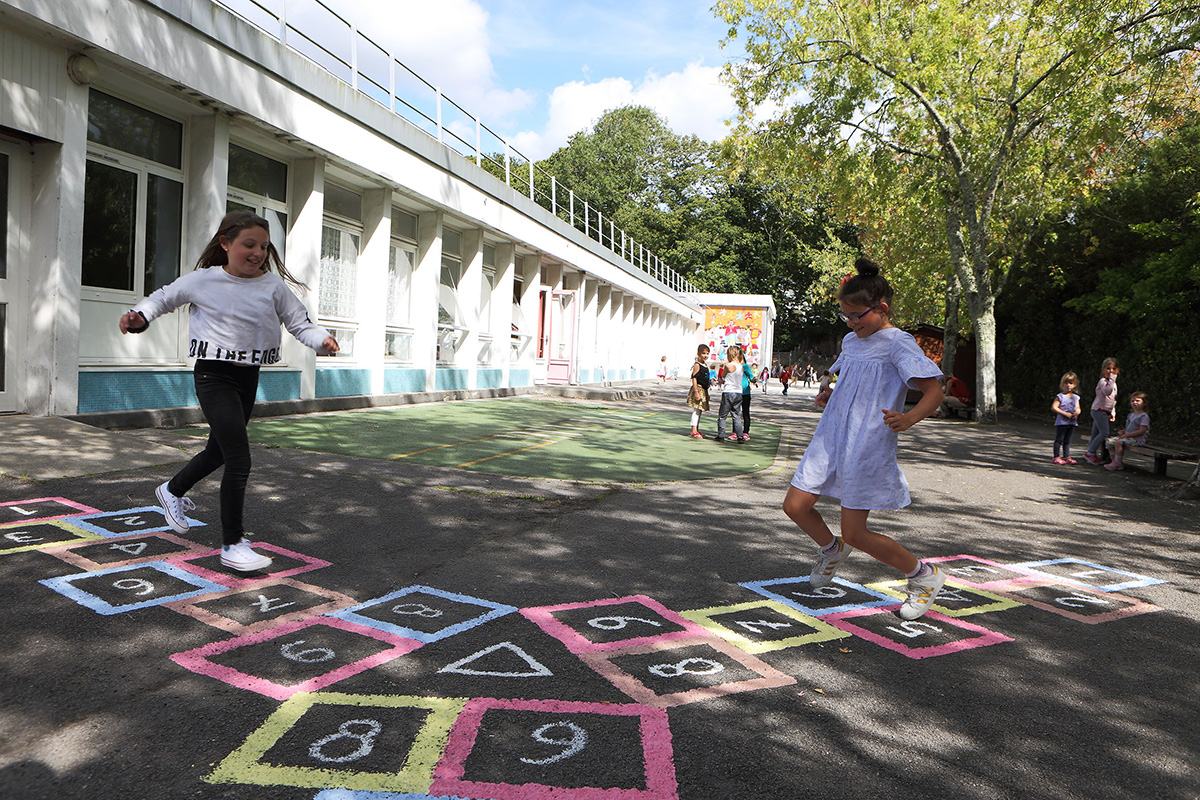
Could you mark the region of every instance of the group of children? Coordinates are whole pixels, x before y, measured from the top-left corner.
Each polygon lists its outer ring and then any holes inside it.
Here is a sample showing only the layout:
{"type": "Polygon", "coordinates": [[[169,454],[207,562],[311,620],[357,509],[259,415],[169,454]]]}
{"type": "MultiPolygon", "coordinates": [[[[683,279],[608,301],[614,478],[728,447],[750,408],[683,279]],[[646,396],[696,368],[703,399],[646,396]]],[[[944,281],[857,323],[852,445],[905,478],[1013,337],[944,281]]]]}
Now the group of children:
{"type": "MultiPolygon", "coordinates": [[[[1102,363],[1100,380],[1097,384],[1091,410],[1092,428],[1085,459],[1090,463],[1103,466],[1111,471],[1124,469],[1124,454],[1127,447],[1145,444],[1150,426],[1150,418],[1147,412],[1147,398],[1145,392],[1135,392],[1130,397],[1131,410],[1124,425],[1115,436],[1110,436],[1110,423],[1116,421],[1117,380],[1119,369],[1116,358],[1106,358],[1102,363]]],[[[1068,371],[1060,379],[1060,390],[1050,408],[1056,414],[1053,463],[1058,465],[1078,463],[1070,454],[1071,441],[1082,410],[1080,396],[1074,392],[1079,382],[1076,374],[1068,371]]]]}
{"type": "MultiPolygon", "coordinates": [[[[753,368],[746,363],[743,349],[738,345],[730,345],[726,352],[726,360],[719,365],[719,375],[723,383],[715,441],[726,441],[726,418],[732,416],[733,435],[727,438],[739,444],[749,441],[751,390],[752,385],[759,385],[760,377],[753,368]]],[[[690,437],[700,439],[707,438],[698,428],[700,415],[710,408],[709,391],[712,377],[708,365],[710,348],[702,343],[697,349],[696,359],[692,366],[691,378],[692,384],[688,394],[687,403],[692,409],[690,437]]]]}

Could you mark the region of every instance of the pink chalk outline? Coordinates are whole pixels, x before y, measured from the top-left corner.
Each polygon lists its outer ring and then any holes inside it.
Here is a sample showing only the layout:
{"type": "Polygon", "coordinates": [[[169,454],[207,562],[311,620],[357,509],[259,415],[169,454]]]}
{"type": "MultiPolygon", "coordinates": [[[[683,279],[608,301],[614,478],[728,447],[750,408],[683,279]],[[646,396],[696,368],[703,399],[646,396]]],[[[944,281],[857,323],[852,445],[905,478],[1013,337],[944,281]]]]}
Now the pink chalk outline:
{"type": "Polygon", "coordinates": [[[7,523],[0,526],[0,542],[14,541],[4,538],[4,532],[10,530],[16,530],[33,525],[47,525],[61,529],[72,535],[75,539],[60,540],[37,543],[28,543],[14,542],[14,547],[0,547],[0,555],[4,555],[34,550],[43,550],[76,544],[89,544],[100,541],[104,538],[82,529],[61,518],[45,518],[36,521],[28,522],[7,523]]]}
{"type": "Polygon", "coordinates": [[[21,519],[13,521],[24,523],[37,522],[96,513],[101,513],[99,509],[72,501],[62,497],[44,497],[17,501],[11,501],[0,503],[0,507],[19,506],[42,502],[56,502],[73,510],[69,513],[21,519]]]}
{"type": "MultiPolygon", "coordinates": [[[[856,609],[823,617],[824,621],[866,640],[914,659],[933,657],[1014,640],[1009,637],[978,625],[930,611],[916,622],[938,623],[978,634],[943,644],[923,647],[911,647],[903,643],[858,626],[851,621],[855,617],[893,613],[899,604],[894,606],[866,609],[856,609]]],[[[905,622],[896,617],[896,626],[903,626],[905,622]]]]}
{"type": "Polygon", "coordinates": [[[981,581],[974,581],[953,572],[953,567],[945,570],[950,578],[955,582],[967,587],[994,591],[999,590],[1015,582],[1024,581],[1031,577],[1043,577],[1033,570],[1011,566],[965,554],[960,555],[926,558],[922,560],[931,563],[940,563],[965,560],[984,567],[996,568],[1016,575],[1005,578],[981,581]]]}
{"type": "Polygon", "coordinates": [[[164,607],[194,618],[204,623],[238,635],[249,635],[280,625],[324,614],[353,605],[358,601],[346,595],[330,589],[285,578],[267,580],[239,590],[213,593],[191,598],[187,600],[163,604],[164,607]],[[317,604],[247,625],[203,607],[203,603],[220,598],[226,598],[239,594],[262,591],[276,585],[287,585],[326,598],[326,602],[317,604]]]}
{"type": "Polygon", "coordinates": [[[452,795],[458,797],[486,797],[495,800],[679,800],[668,718],[664,710],[643,705],[540,700],[474,698],[468,701],[453,727],[443,756],[434,772],[434,780],[429,790],[431,795],[452,795]],[[465,762],[475,744],[485,712],[491,709],[538,711],[559,716],[580,713],[639,717],[646,784],[646,789],[629,789],[585,787],[570,789],[539,784],[488,783],[464,780],[465,762]]]}
{"type": "Polygon", "coordinates": [[[705,631],[704,636],[657,642],[650,644],[624,648],[618,651],[580,653],[578,657],[611,682],[620,690],[642,704],[657,708],[667,708],[736,693],[765,688],[773,688],[796,683],[796,678],[783,673],[734,645],[705,631]],[[661,652],[668,653],[672,650],[696,645],[705,645],[725,655],[750,671],[758,673],[760,677],[697,688],[681,692],[660,695],[615,664],[612,659],[622,656],[661,652]]]}
{"type": "Polygon", "coordinates": [[[1146,602],[1136,598],[1112,592],[1105,592],[1089,588],[1068,579],[1049,579],[1035,578],[1008,586],[1001,594],[1026,605],[1057,614],[1063,617],[1088,624],[1098,624],[1128,617],[1162,610],[1161,607],[1146,602]],[[1120,602],[1125,604],[1120,608],[1107,612],[1095,614],[1082,614],[1071,611],[1066,607],[1058,607],[1044,601],[1021,595],[1022,590],[1051,587],[1062,589],[1065,595],[1085,595],[1094,596],[1099,600],[1120,602]]]}
{"type": "Polygon", "coordinates": [[[701,626],[688,620],[649,597],[642,595],[632,595],[620,598],[521,609],[520,613],[535,623],[550,635],[562,641],[570,652],[577,654],[626,648],[639,645],[685,638],[708,637],[710,633],[701,626]],[[629,603],[641,604],[668,621],[683,627],[681,631],[666,632],[610,642],[596,643],[589,640],[553,616],[553,612],[594,607],[598,608],[629,603]]]}
{"type": "Polygon", "coordinates": [[[301,566],[276,572],[268,572],[257,577],[241,578],[231,574],[219,572],[191,563],[196,560],[208,557],[219,557],[221,550],[217,549],[184,556],[169,557],[165,560],[187,571],[231,588],[249,587],[270,579],[289,577],[329,566],[331,562],[305,555],[268,543],[254,542],[255,548],[303,562],[301,566]]]}
{"type": "Polygon", "coordinates": [[[114,538],[102,538],[95,540],[57,545],[45,548],[45,552],[73,565],[89,571],[131,565],[151,561],[161,561],[187,554],[195,554],[205,552],[208,548],[193,542],[168,533],[157,532],[148,534],[135,534],[114,538]],[[77,549],[102,543],[120,544],[122,541],[144,539],[159,538],[181,547],[183,553],[163,554],[155,554],[133,557],[118,561],[104,562],[97,562],[73,551],[77,549]]]}
{"type": "Polygon", "coordinates": [[[278,700],[285,700],[298,693],[315,691],[394,659],[420,647],[422,643],[331,617],[318,617],[280,625],[252,634],[214,643],[170,656],[171,660],[191,671],[221,680],[235,687],[256,692],[278,700]],[[389,649],[294,685],[283,685],[207,660],[211,656],[285,636],[315,625],[322,625],[362,635],[393,645],[389,649]]]}

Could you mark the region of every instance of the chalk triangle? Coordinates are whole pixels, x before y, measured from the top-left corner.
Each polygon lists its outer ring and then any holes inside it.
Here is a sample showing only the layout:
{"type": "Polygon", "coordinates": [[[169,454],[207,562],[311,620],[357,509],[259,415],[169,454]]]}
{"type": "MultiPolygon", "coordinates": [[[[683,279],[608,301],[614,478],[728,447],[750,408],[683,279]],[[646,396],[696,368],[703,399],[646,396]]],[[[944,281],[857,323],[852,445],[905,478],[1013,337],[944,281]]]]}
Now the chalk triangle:
{"type": "MultiPolygon", "coordinates": [[[[537,677],[554,675],[551,671],[516,645],[506,641],[492,646],[461,659],[438,670],[439,673],[450,673],[477,676],[508,677],[537,677]],[[501,650],[507,651],[525,665],[526,669],[500,671],[495,669],[472,669],[465,666],[501,650]]],[[[511,664],[511,657],[502,657],[511,664]]],[[[491,661],[497,661],[494,657],[491,661]]]]}

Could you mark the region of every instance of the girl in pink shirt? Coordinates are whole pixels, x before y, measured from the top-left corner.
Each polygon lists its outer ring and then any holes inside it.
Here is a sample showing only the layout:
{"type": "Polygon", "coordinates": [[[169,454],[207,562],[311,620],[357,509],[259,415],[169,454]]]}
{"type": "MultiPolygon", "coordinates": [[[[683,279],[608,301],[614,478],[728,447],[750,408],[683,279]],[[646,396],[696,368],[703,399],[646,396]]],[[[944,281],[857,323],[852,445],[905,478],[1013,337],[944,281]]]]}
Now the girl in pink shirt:
{"type": "Polygon", "coordinates": [[[1109,423],[1116,420],[1117,378],[1119,371],[1116,359],[1109,357],[1102,362],[1102,374],[1095,391],[1095,399],[1091,407],[1091,415],[1093,422],[1092,432],[1085,458],[1092,464],[1102,465],[1109,460],[1106,441],[1109,436],[1109,423]]]}

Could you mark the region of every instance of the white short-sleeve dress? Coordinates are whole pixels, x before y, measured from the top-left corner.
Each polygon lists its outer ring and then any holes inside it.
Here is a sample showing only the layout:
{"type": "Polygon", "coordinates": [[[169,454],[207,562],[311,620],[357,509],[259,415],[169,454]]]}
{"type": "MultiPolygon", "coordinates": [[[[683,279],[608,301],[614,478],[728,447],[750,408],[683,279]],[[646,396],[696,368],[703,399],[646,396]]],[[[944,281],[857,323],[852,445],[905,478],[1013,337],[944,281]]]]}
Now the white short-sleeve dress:
{"type": "Polygon", "coordinates": [[[861,510],[901,509],[911,503],[907,482],[897,462],[897,434],[884,423],[882,409],[903,411],[907,390],[916,388],[915,379],[941,377],[940,368],[924,354],[912,336],[896,328],[884,328],[861,340],[851,332],[842,341],[842,353],[829,370],[839,378],[813,437],[790,483],[803,491],[838,499],[842,507],[861,510]]]}

